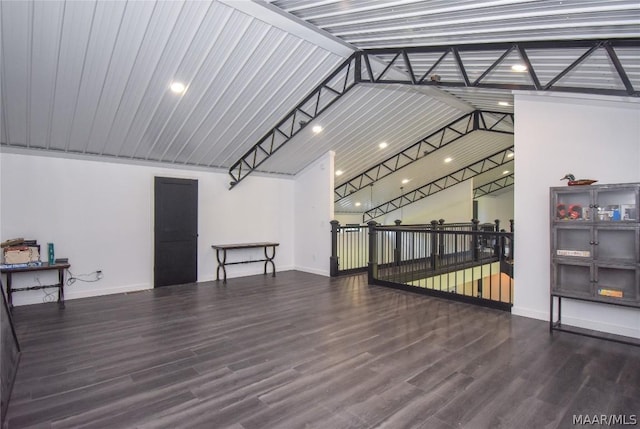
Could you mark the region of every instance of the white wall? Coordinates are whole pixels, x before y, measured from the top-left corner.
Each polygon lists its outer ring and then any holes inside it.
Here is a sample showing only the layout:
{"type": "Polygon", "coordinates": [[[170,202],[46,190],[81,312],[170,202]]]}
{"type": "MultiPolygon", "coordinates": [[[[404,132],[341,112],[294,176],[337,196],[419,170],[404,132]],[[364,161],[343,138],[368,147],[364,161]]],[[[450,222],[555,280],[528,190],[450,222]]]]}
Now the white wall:
{"type": "Polygon", "coordinates": [[[331,227],[330,222],[333,218],[334,212],[334,152],[328,152],[306,168],[295,177],[295,256],[294,260],[296,269],[303,271],[329,276],[329,260],[331,253],[331,227]]]}
{"type": "Polygon", "coordinates": [[[427,224],[434,220],[445,219],[446,223],[470,222],[473,214],[473,180],[468,180],[432,195],[407,206],[389,213],[383,217],[376,219],[376,222],[382,223],[386,225],[393,225],[396,219],[402,220],[402,224],[427,224]]]}
{"type": "MultiPolygon", "coordinates": [[[[567,173],[572,173],[578,178],[597,179],[599,184],[640,182],[640,100],[581,95],[534,94],[523,92],[515,94],[515,151],[516,155],[515,200],[515,220],[517,233],[515,243],[515,291],[514,314],[548,320],[550,276],[549,187],[565,185],[560,179],[567,173]]],[[[587,303],[563,301],[563,323],[636,337],[640,337],[640,314],[639,310],[587,303]]]]}
{"type": "MultiPolygon", "coordinates": [[[[0,194],[1,196],[2,182],[2,159],[3,155],[4,154],[0,153],[0,194]]],[[[1,197],[0,199],[0,226],[2,225],[2,214],[1,205],[2,207],[1,201],[1,197]]],[[[2,228],[0,227],[0,242],[3,241],[2,228]]],[[[0,255],[0,260],[2,260],[2,258],[0,255]]],[[[1,131],[0,134],[1,136],[1,131]]]]}
{"type": "MultiPolygon", "coordinates": [[[[44,257],[47,242],[54,242],[56,257],[68,257],[75,275],[102,270],[105,278],[95,283],[76,283],[65,291],[66,299],[153,288],[153,198],[154,176],[178,177],[199,180],[199,196],[198,282],[215,279],[216,262],[211,244],[240,242],[275,241],[280,243],[275,260],[278,271],[293,269],[294,247],[293,232],[294,180],[251,175],[232,190],[228,190],[229,176],[223,172],[166,168],[39,156],[3,152],[1,160],[1,235],[6,238],[21,237],[36,239],[42,246],[44,257]]],[[[262,273],[262,263],[228,266],[228,277],[262,273]]],[[[43,302],[43,290],[15,293],[14,305],[43,302]]],[[[40,273],[40,280],[44,284],[53,273],[40,273]]],[[[26,275],[21,281],[26,284],[34,281],[33,275],[26,275]]]]}
{"type": "Polygon", "coordinates": [[[500,220],[500,229],[504,229],[506,231],[510,231],[510,220],[514,218],[514,196],[513,187],[498,195],[491,194],[478,198],[478,218],[481,223],[494,223],[496,219],[500,220]]]}

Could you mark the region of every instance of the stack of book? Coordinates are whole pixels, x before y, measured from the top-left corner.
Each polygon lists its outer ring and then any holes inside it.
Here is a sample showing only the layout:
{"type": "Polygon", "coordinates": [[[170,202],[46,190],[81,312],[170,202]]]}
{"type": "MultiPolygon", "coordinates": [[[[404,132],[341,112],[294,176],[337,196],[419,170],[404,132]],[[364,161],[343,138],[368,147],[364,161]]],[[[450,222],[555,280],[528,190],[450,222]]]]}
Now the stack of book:
{"type": "Polygon", "coordinates": [[[22,238],[17,238],[3,241],[0,246],[2,248],[3,262],[0,266],[0,268],[16,268],[42,265],[40,257],[40,246],[37,242],[37,240],[29,240],[22,238]]]}

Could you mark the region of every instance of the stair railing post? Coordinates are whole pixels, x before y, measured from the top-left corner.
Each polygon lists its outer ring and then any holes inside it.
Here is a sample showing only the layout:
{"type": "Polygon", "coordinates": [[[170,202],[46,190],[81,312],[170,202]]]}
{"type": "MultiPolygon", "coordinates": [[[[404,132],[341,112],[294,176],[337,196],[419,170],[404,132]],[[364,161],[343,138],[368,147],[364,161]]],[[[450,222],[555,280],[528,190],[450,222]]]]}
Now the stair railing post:
{"type": "Polygon", "coordinates": [[[338,276],[339,268],[339,261],[337,252],[337,248],[338,234],[340,226],[339,221],[335,220],[330,221],[331,227],[331,245],[330,268],[330,276],[334,277],[338,276]]]}
{"type": "MultiPolygon", "coordinates": [[[[397,230],[393,232],[395,232],[395,237],[394,260],[394,264],[396,265],[400,265],[401,257],[402,239],[401,232],[397,230]]],[[[395,220],[394,222],[397,228],[401,225],[401,220],[395,220]]]]}
{"type": "Polygon", "coordinates": [[[477,219],[472,219],[472,231],[476,232],[471,236],[473,237],[472,242],[473,261],[478,261],[479,259],[480,236],[478,233],[479,229],[479,220],[477,219]]]}
{"type": "Polygon", "coordinates": [[[444,225],[445,221],[444,219],[439,219],[438,224],[438,228],[439,232],[438,237],[439,246],[438,253],[441,261],[443,260],[442,259],[446,253],[445,249],[446,247],[445,239],[445,235],[442,231],[446,230],[444,225]]]}
{"type": "Polygon", "coordinates": [[[374,282],[378,276],[378,269],[377,242],[377,234],[376,227],[377,223],[372,220],[367,223],[369,230],[369,251],[368,274],[368,284],[374,284],[374,282]]]}
{"type": "MultiPolygon", "coordinates": [[[[501,252],[501,243],[497,236],[498,235],[494,236],[494,256],[499,257],[501,260],[501,254],[503,254],[503,252],[501,252]]],[[[494,231],[496,232],[500,232],[500,228],[499,227],[500,223],[500,219],[495,219],[495,226],[494,231]]]]}
{"type": "Polygon", "coordinates": [[[436,270],[438,263],[438,252],[439,248],[438,239],[438,221],[432,219],[431,224],[431,266],[432,270],[436,270]]]}

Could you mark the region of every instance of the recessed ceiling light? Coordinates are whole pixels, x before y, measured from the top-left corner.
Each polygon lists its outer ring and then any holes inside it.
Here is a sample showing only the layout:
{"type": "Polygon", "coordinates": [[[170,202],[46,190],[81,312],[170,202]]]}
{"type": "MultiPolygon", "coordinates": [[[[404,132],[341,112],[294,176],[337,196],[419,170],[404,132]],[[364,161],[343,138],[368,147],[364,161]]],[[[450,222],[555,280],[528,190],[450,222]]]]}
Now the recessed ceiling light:
{"type": "Polygon", "coordinates": [[[523,72],[527,71],[527,67],[525,65],[521,64],[515,64],[511,66],[512,71],[517,72],[523,72]]]}
{"type": "Polygon", "coordinates": [[[450,163],[453,159],[454,158],[448,157],[444,159],[445,164],[446,163],[450,163]]]}
{"type": "Polygon", "coordinates": [[[179,94],[181,94],[185,92],[186,91],[186,87],[184,83],[177,81],[175,81],[170,84],[170,88],[172,92],[179,94]]]}
{"type": "Polygon", "coordinates": [[[382,149],[386,148],[388,145],[388,143],[384,142],[383,142],[379,144],[379,148],[382,149]]]}
{"type": "Polygon", "coordinates": [[[343,171],[341,170],[336,170],[335,173],[336,176],[339,176],[343,174],[343,171]]]}
{"type": "Polygon", "coordinates": [[[360,202],[356,202],[355,205],[357,207],[358,207],[362,204],[360,202]]]}
{"type": "Polygon", "coordinates": [[[316,126],[313,126],[312,131],[317,134],[318,133],[319,133],[323,130],[322,126],[318,125],[314,125],[316,126]]]}
{"type": "Polygon", "coordinates": [[[511,106],[511,104],[507,102],[503,101],[501,101],[497,103],[501,106],[511,106]]]}
{"type": "Polygon", "coordinates": [[[504,170],[502,174],[505,175],[511,172],[508,170],[504,170]]]}
{"type": "Polygon", "coordinates": [[[510,158],[514,157],[514,153],[512,152],[508,154],[507,157],[510,158]]]}
{"type": "Polygon", "coordinates": [[[402,182],[402,184],[405,184],[409,182],[411,180],[407,179],[403,179],[402,182]]]}

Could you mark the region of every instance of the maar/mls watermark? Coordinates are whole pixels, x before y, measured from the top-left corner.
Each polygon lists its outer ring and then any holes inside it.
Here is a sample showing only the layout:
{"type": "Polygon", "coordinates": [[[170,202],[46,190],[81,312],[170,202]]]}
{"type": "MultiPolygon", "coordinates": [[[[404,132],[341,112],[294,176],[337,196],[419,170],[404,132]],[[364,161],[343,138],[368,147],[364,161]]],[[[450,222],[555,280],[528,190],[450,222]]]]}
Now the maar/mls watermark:
{"type": "Polygon", "coordinates": [[[574,413],[572,420],[573,425],[599,425],[604,426],[625,425],[634,426],[638,425],[638,419],[636,414],[585,414],[575,415],[574,413]]]}

